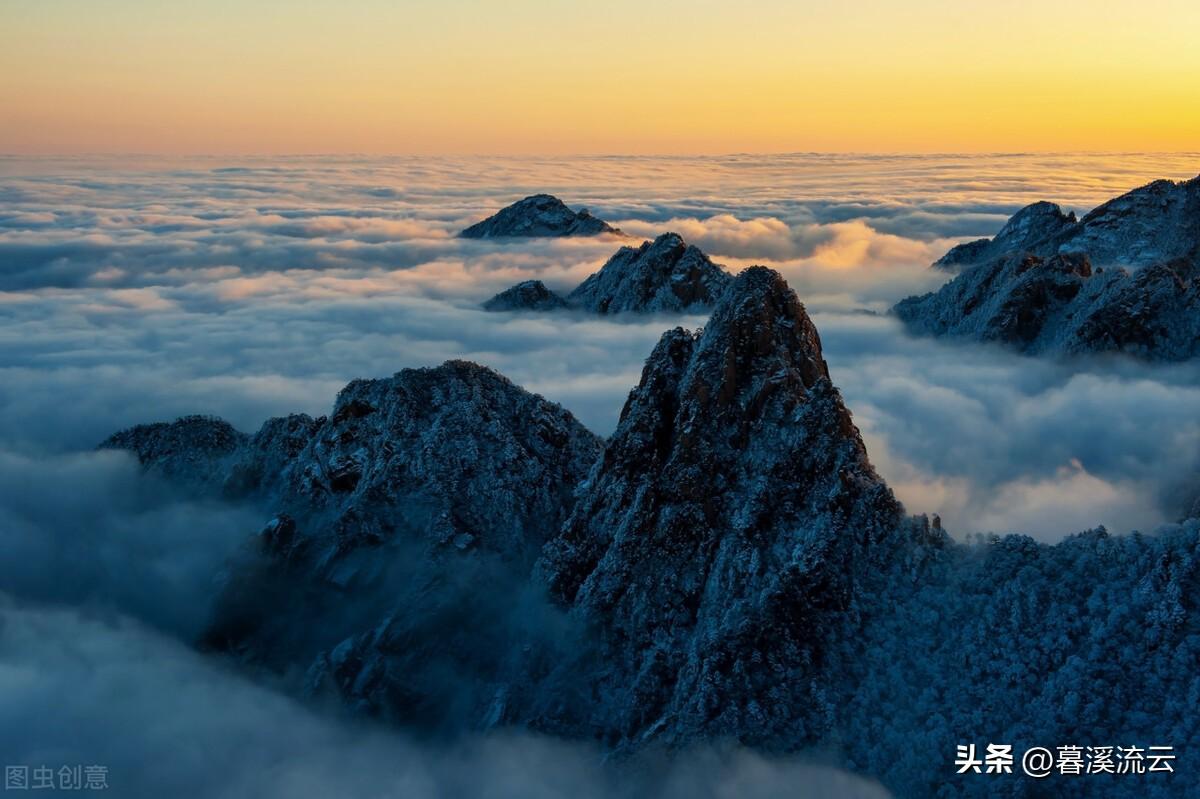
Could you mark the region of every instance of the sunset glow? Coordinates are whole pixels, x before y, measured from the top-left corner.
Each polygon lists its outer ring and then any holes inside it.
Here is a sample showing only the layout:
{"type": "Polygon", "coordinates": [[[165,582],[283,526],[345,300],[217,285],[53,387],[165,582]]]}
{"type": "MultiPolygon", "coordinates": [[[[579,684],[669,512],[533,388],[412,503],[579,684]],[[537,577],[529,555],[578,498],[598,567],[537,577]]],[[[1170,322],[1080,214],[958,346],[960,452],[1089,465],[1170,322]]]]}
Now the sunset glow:
{"type": "Polygon", "coordinates": [[[297,152],[435,153],[662,153],[816,151],[919,151],[1184,150],[1200,142],[1200,5],[1184,0],[1074,4],[999,2],[985,6],[936,0],[845,5],[774,0],[738,5],[697,2],[475,2],[211,2],[8,0],[0,10],[0,152],[292,153],[297,152]]]}

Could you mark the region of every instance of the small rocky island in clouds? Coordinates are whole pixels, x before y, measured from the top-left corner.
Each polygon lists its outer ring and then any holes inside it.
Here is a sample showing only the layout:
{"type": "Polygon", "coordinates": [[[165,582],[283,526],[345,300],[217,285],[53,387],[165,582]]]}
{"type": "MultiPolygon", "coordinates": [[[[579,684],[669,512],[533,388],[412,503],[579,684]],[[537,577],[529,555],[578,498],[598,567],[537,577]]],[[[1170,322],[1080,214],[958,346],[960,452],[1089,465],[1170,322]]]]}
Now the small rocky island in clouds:
{"type": "Polygon", "coordinates": [[[1055,354],[1124,353],[1152,360],[1179,361],[1200,355],[1200,177],[1185,182],[1156,181],[1109,201],[1079,219],[1044,201],[1018,211],[995,238],[970,242],[953,248],[934,266],[962,271],[939,291],[901,301],[893,310],[913,333],[1000,342],[1025,352],[1055,354]]]}
{"type": "Polygon", "coordinates": [[[459,235],[464,238],[476,239],[530,237],[592,236],[605,233],[621,235],[620,230],[593,216],[585,209],[574,211],[556,197],[546,194],[537,194],[525,198],[501,210],[495,214],[462,230],[459,235]]]}
{"type": "Polygon", "coordinates": [[[732,276],[694,245],[687,244],[677,233],[666,233],[637,247],[623,246],[595,273],[591,275],[565,297],[555,294],[540,281],[525,281],[498,294],[482,305],[488,311],[535,311],[573,308],[599,314],[636,313],[676,313],[705,312],[711,309],[732,280],[732,276]]]}
{"type": "Polygon", "coordinates": [[[482,304],[483,309],[489,311],[543,311],[569,308],[567,301],[551,290],[541,280],[525,280],[497,294],[482,304]]]}

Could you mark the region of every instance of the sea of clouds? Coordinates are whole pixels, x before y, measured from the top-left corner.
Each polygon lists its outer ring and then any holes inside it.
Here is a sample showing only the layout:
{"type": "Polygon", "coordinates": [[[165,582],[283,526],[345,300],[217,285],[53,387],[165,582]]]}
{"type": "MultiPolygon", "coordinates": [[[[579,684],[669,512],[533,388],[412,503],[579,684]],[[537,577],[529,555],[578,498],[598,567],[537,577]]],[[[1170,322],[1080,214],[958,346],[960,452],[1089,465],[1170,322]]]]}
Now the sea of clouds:
{"type": "Polygon", "coordinates": [[[987,347],[912,339],[882,312],[903,296],[934,289],[947,278],[927,266],[956,241],[993,234],[1022,204],[1045,197],[1078,212],[1155,177],[1191,176],[1200,159],[1184,156],[796,156],[701,158],[457,159],[296,158],[174,162],[136,159],[0,160],[0,447],[9,452],[44,454],[87,450],[117,428],[192,413],[216,414],[251,432],[267,417],[297,410],[320,415],[347,381],[460,357],[477,361],[562,404],[600,435],[609,433],[653,343],[668,326],[700,326],[703,318],[600,319],[577,314],[519,315],[483,313],[478,302],[519,280],[535,277],[566,291],[600,266],[624,240],[611,237],[494,242],[459,240],[454,232],[523,195],[549,191],[620,226],[636,241],[673,229],[734,270],[759,262],[781,270],[819,323],[832,373],[862,428],[877,466],[913,512],[938,512],[954,533],[1023,531],[1048,540],[1101,523],[1114,530],[1146,529],[1178,515],[1192,490],[1200,457],[1200,369],[1188,366],[1151,366],[1118,359],[1053,364],[987,347]]]}
{"type": "MultiPolygon", "coordinates": [[[[673,229],[733,270],[761,262],[782,272],[815,317],[829,363],[878,468],[912,512],[939,513],[952,534],[1022,531],[1048,541],[1102,523],[1114,531],[1148,530],[1179,515],[1200,481],[1200,366],[1153,366],[1124,359],[1041,361],[994,347],[911,338],[884,312],[901,297],[934,289],[947,278],[927,266],[958,241],[993,234],[1022,204],[1046,198],[1078,212],[1156,177],[1192,177],[1200,160],[1192,156],[796,156],[702,158],[448,159],[419,158],[131,159],[0,159],[0,711],[4,757],[17,763],[83,757],[114,764],[138,795],[185,795],[187,781],[231,794],[327,795],[409,787],[402,795],[479,795],[454,782],[473,772],[499,796],[559,795],[578,778],[580,795],[615,795],[635,788],[613,784],[590,752],[536,739],[484,738],[435,751],[385,732],[332,721],[196,656],[188,646],[202,626],[225,557],[263,521],[257,509],[201,504],[143,476],[125,454],[92,452],[97,443],[117,428],[194,413],[217,414],[247,432],[286,412],[325,413],[345,382],[458,358],[475,360],[564,405],[597,433],[609,434],[646,357],[664,329],[703,325],[703,317],[600,318],[568,312],[541,315],[484,313],[478,303],[514,282],[534,277],[568,291],[621,246],[673,229]],[[522,196],[548,191],[617,225],[631,237],[499,242],[458,240],[454,232],[522,196]],[[282,765],[316,750],[300,770],[282,765]]],[[[740,795],[748,787],[812,782],[845,795],[879,796],[877,788],[807,764],[767,762],[735,750],[696,753],[684,768],[647,769],[662,795],[740,795]]]]}

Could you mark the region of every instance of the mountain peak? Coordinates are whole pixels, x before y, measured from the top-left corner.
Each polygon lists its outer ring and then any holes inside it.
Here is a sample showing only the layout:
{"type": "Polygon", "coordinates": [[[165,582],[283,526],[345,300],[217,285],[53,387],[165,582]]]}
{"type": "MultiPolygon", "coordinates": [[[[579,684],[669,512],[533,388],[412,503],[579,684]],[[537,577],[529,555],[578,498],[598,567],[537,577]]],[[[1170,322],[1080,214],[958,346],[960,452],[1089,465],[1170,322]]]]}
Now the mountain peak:
{"type": "Polygon", "coordinates": [[[1122,266],[1134,269],[1166,263],[1179,258],[1200,264],[1200,176],[1186,181],[1157,180],[1112,199],[1089,212],[1057,245],[1062,252],[1086,253],[1096,266],[1122,266]]]}
{"type": "Polygon", "coordinates": [[[464,229],[459,235],[464,238],[541,237],[588,236],[604,233],[621,233],[618,229],[593,216],[585,208],[575,212],[559,199],[549,194],[536,194],[524,198],[504,208],[492,216],[464,229]]]}
{"type": "Polygon", "coordinates": [[[990,260],[1011,252],[1020,252],[1034,248],[1040,243],[1060,235],[1077,224],[1075,213],[1064,213],[1059,205],[1045,201],[1039,201],[1021,208],[1010,218],[994,238],[971,241],[954,247],[935,263],[934,267],[947,268],[970,265],[990,260]]]}
{"type": "Polygon", "coordinates": [[[249,438],[224,420],[213,416],[191,415],[182,417],[170,423],[162,422],[138,425],[111,435],[99,445],[100,449],[128,450],[134,453],[144,468],[193,487],[209,485],[219,480],[228,461],[249,438]]]}
{"type": "Polygon", "coordinates": [[[892,309],[914,332],[1000,341],[1030,353],[1076,354],[1102,352],[1123,352],[1154,360],[1184,360],[1200,354],[1200,296],[1195,289],[1200,266],[1200,179],[1183,181],[1157,180],[1105,202],[1078,221],[1051,203],[1035,203],[1018,212],[994,239],[967,243],[953,249],[934,266],[972,265],[936,292],[903,300],[892,309]]]}
{"type": "Polygon", "coordinates": [[[599,722],[626,740],[662,735],[681,740],[698,732],[721,735],[735,730],[768,737],[776,721],[755,711],[793,699],[792,707],[810,703],[802,666],[820,645],[822,618],[846,609],[858,572],[884,556],[880,545],[897,529],[903,511],[868,460],[861,438],[826,370],[817,333],[796,296],[777,272],[757,266],[738,274],[720,300],[699,336],[678,328],[665,334],[647,361],[639,384],[630,394],[618,425],[560,534],[547,543],[537,572],[553,594],[603,633],[607,672],[598,676],[606,718],[599,722]],[[783,685],[770,676],[786,672],[797,676],[783,685]]]}
{"type": "Polygon", "coordinates": [[[569,304],[602,314],[625,312],[682,312],[706,310],[718,300],[731,279],[728,273],[694,245],[689,245],[677,233],[665,233],[635,248],[623,246],[595,273],[590,276],[567,296],[569,304]]]}
{"type": "Polygon", "coordinates": [[[810,388],[819,380],[829,380],[828,369],[823,357],[819,334],[797,296],[779,273],[766,267],[753,266],[736,276],[722,301],[715,310],[700,339],[698,351],[708,357],[719,358],[724,365],[723,379],[727,382],[747,377],[743,368],[760,361],[794,373],[804,387],[810,388]]]}
{"type": "Polygon", "coordinates": [[[525,280],[497,294],[482,304],[483,309],[488,311],[545,310],[553,310],[567,307],[567,302],[560,296],[551,290],[540,280],[525,280]]]}

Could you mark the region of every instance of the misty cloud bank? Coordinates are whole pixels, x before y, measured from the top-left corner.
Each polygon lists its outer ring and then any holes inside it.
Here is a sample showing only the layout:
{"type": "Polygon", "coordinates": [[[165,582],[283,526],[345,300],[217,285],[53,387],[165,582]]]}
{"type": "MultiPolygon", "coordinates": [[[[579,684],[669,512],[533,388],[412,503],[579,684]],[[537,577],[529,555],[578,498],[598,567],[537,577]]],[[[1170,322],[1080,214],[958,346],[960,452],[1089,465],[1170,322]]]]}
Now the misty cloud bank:
{"type": "Polygon", "coordinates": [[[679,797],[845,796],[849,799],[875,799],[889,795],[875,784],[826,767],[795,760],[772,760],[733,748],[700,750],[667,760],[649,756],[619,771],[603,765],[597,753],[584,746],[524,735],[494,735],[438,744],[415,741],[388,730],[305,707],[268,687],[257,685],[125,616],[92,616],[68,610],[35,607],[0,599],[0,747],[8,764],[100,764],[108,767],[109,796],[299,797],[369,796],[441,799],[449,797],[516,799],[569,796],[590,799],[648,796],[679,797]]]}

